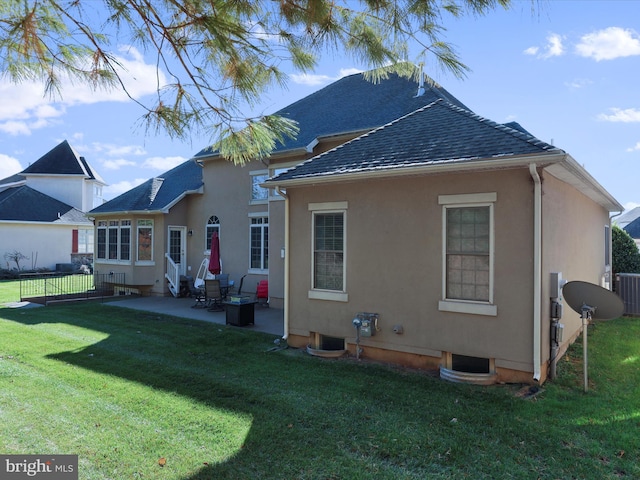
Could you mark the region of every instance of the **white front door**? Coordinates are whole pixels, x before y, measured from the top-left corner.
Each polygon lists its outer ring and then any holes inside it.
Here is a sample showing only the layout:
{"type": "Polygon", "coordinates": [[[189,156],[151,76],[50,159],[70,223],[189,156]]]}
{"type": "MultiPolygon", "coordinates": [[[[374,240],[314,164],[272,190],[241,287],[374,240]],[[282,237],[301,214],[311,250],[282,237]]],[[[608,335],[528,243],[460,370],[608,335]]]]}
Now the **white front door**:
{"type": "Polygon", "coordinates": [[[169,235],[168,249],[168,253],[170,257],[176,265],[180,275],[186,275],[186,267],[187,263],[186,254],[186,227],[182,226],[169,226],[168,237],[169,235]]]}

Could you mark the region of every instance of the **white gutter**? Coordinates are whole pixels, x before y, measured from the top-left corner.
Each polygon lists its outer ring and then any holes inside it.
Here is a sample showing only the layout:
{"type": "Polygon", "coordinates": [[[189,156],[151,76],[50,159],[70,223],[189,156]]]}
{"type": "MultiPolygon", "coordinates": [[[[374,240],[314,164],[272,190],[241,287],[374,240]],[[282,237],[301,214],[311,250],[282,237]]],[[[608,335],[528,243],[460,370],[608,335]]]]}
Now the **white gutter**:
{"type": "Polygon", "coordinates": [[[541,180],[534,163],[530,163],[529,168],[530,174],[534,182],[534,249],[533,253],[534,263],[533,280],[534,284],[533,293],[533,356],[534,380],[539,381],[541,376],[540,366],[541,362],[541,292],[542,288],[541,284],[542,278],[542,219],[541,215],[542,203],[541,180]]]}
{"type": "Polygon", "coordinates": [[[285,199],[285,219],[284,242],[285,255],[284,262],[284,306],[283,319],[284,323],[283,328],[284,328],[283,339],[287,340],[289,333],[289,310],[290,294],[289,290],[290,280],[290,260],[289,239],[290,235],[289,233],[290,229],[289,228],[290,204],[288,195],[280,187],[276,187],[275,191],[285,199]]]}

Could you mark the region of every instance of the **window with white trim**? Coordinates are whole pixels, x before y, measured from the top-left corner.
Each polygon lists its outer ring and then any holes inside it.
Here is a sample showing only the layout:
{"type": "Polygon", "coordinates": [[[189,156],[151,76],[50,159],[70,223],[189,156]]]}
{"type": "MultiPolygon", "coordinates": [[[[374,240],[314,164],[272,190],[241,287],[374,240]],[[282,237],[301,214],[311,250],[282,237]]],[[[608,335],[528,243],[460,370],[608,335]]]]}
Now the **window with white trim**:
{"type": "Polygon", "coordinates": [[[94,229],[87,229],[79,228],[78,230],[77,253],[94,253],[94,229]]]}
{"type": "Polygon", "coordinates": [[[218,216],[212,215],[208,220],[206,225],[205,232],[206,237],[205,238],[205,242],[206,250],[211,251],[211,246],[213,234],[215,231],[220,237],[220,222],[218,216]]]}
{"type": "Polygon", "coordinates": [[[497,310],[493,304],[493,243],[493,207],[496,200],[496,193],[485,194],[443,195],[439,197],[439,202],[443,207],[443,299],[440,303],[440,310],[491,315],[497,314],[497,310]]]}
{"type": "Polygon", "coordinates": [[[131,245],[131,220],[100,220],[97,225],[97,259],[116,261],[130,261],[131,245]]]}
{"type": "Polygon", "coordinates": [[[137,237],[138,241],[137,246],[137,261],[142,262],[148,262],[153,261],[153,220],[149,219],[142,219],[137,221],[137,237]]]}
{"type": "Polygon", "coordinates": [[[250,218],[250,268],[253,270],[268,270],[268,240],[269,218],[260,216],[262,217],[254,217],[250,218]]]}
{"type": "Polygon", "coordinates": [[[250,173],[251,175],[252,188],[251,191],[251,203],[261,203],[268,200],[268,189],[262,187],[259,185],[263,183],[269,178],[268,171],[264,171],[255,171],[250,173]]]}
{"type": "Polygon", "coordinates": [[[309,294],[310,298],[344,301],[348,300],[346,292],[346,216],[347,202],[331,202],[319,204],[310,204],[309,209],[312,214],[312,282],[309,294]]]}

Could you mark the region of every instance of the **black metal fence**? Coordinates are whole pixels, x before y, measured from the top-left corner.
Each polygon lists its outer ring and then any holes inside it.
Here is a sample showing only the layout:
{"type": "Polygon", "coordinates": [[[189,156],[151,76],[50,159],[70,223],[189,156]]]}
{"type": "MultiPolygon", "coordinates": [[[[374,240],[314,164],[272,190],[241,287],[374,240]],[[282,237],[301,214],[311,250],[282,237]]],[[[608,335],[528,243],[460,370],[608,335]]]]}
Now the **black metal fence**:
{"type": "Polygon", "coordinates": [[[46,304],[51,301],[97,298],[113,296],[118,288],[125,285],[125,273],[113,273],[103,274],[95,273],[91,274],[51,272],[52,273],[32,273],[20,275],[20,292],[21,302],[26,300],[36,303],[46,304]]]}

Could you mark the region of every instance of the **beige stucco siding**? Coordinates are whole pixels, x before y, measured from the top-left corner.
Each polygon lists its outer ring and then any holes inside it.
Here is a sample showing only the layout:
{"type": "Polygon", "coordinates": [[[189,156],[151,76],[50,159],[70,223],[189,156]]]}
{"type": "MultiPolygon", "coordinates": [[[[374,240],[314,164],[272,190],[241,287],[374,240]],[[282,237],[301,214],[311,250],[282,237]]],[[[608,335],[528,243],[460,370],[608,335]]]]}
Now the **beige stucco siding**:
{"type": "MultiPolygon", "coordinates": [[[[549,299],[551,294],[549,290],[549,273],[561,271],[563,279],[567,281],[578,280],[603,285],[605,274],[605,227],[610,225],[608,211],[586,197],[583,193],[548,174],[544,174],[543,179],[543,287],[542,295],[543,303],[542,311],[543,315],[543,361],[549,358],[549,349],[544,347],[549,345],[549,299]]],[[[562,322],[565,326],[564,337],[565,344],[579,334],[582,323],[579,316],[564,302],[562,322]]]]}
{"type": "Polygon", "coordinates": [[[249,273],[249,235],[250,215],[268,215],[269,205],[267,201],[260,203],[251,203],[251,171],[267,169],[262,162],[252,162],[243,166],[238,166],[225,160],[217,159],[205,162],[203,171],[204,193],[202,197],[194,200],[189,212],[189,222],[194,234],[188,247],[193,260],[192,271],[197,269],[203,258],[208,257],[209,251],[205,249],[205,234],[207,220],[213,215],[217,216],[220,222],[220,249],[223,273],[228,273],[237,286],[241,278],[246,275],[243,286],[243,292],[255,293],[258,280],[267,278],[267,274],[249,273]]]}
{"type": "Polygon", "coordinates": [[[289,189],[291,197],[291,223],[297,229],[292,233],[291,334],[305,336],[312,332],[354,340],[355,333],[351,320],[358,311],[380,313],[380,333],[362,342],[367,345],[432,356],[444,351],[465,355],[485,357],[491,351],[491,357],[531,368],[532,294],[532,183],[527,169],[515,171],[386,179],[336,185],[289,189]],[[439,311],[438,303],[442,298],[442,207],[438,202],[438,195],[495,192],[495,274],[494,297],[498,316],[473,315],[439,311]],[[346,226],[347,245],[346,258],[347,267],[346,280],[347,302],[308,299],[311,277],[311,215],[307,205],[327,201],[348,202],[346,226]],[[393,326],[399,324],[405,329],[402,335],[393,334],[393,326]]]}

